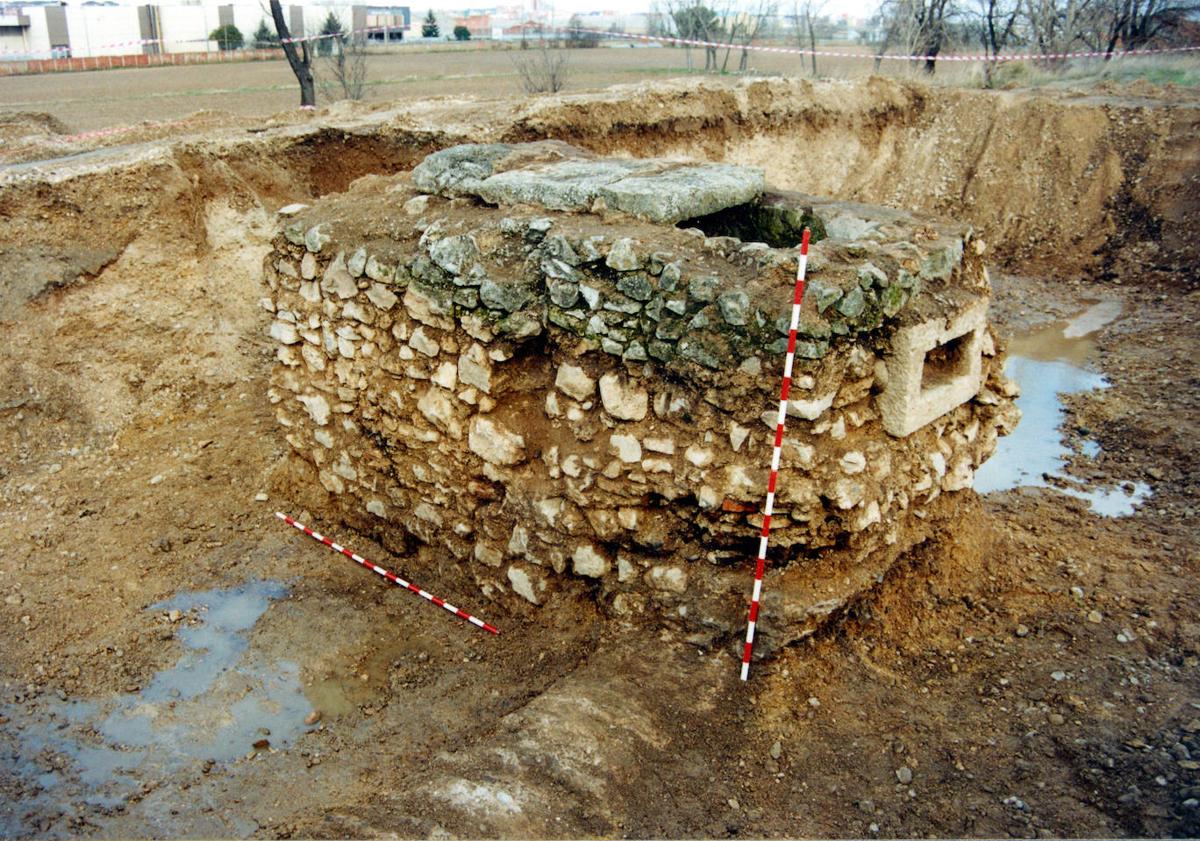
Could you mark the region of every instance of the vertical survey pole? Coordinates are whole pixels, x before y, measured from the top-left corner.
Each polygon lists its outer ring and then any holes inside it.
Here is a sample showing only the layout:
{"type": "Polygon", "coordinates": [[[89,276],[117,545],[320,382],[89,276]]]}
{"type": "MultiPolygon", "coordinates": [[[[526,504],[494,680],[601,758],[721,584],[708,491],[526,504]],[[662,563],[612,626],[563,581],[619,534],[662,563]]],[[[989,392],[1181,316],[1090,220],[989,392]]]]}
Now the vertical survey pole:
{"type": "Polygon", "coordinates": [[[803,232],[798,263],[789,333],[769,479],[752,595],[742,661],[740,678],[744,683],[748,678],[754,638],[759,611],[776,486],[781,454],[801,308],[804,293],[810,231],[807,227],[803,232]]]}

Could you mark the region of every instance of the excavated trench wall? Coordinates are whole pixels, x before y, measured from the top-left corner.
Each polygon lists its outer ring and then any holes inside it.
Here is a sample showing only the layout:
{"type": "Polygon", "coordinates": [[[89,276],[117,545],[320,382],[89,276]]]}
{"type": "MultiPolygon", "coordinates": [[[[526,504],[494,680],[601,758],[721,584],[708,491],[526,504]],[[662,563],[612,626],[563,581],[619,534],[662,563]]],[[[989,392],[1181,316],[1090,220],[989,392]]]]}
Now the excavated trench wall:
{"type": "Polygon", "coordinates": [[[515,595],[542,605],[561,592],[590,591],[616,617],[653,613],[706,642],[740,626],[760,531],[795,268],[795,252],[671,224],[736,206],[798,229],[807,223],[816,231],[772,525],[772,556],[764,606],[774,616],[764,645],[798,638],[880,577],[897,557],[940,525],[939,495],[964,489],[1014,415],[985,316],[989,290],[979,242],[965,226],[937,224],[896,211],[783,195],[761,197],[761,173],[726,166],[597,160],[559,144],[459,147],[433,155],[410,176],[366,179],[349,192],[287,216],[266,264],[279,358],[270,395],[294,453],[349,521],[373,520],[391,535],[446,548],[490,598],[515,595]]]}

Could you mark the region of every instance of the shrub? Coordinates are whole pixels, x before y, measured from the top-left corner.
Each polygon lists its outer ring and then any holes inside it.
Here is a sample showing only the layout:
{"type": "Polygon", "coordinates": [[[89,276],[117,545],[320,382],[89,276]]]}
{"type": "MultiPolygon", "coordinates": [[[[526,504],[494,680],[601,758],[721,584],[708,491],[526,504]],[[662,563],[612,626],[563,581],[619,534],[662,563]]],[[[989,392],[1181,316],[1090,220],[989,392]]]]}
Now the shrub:
{"type": "Polygon", "coordinates": [[[468,28],[463,25],[456,25],[453,30],[453,34],[456,41],[467,41],[471,39],[471,34],[468,28]]]}
{"type": "Polygon", "coordinates": [[[244,45],[244,37],[238,28],[232,24],[227,24],[214,29],[209,35],[209,39],[217,42],[221,50],[232,50],[241,49],[244,45]]]}
{"type": "Polygon", "coordinates": [[[280,41],[278,35],[273,28],[269,26],[265,19],[262,19],[253,37],[254,46],[259,49],[266,49],[280,46],[280,41]]]}
{"type": "Polygon", "coordinates": [[[344,34],[344,27],[339,18],[331,11],[327,15],[319,34],[323,36],[335,36],[321,38],[316,43],[318,56],[329,57],[334,54],[334,42],[344,34]]]}
{"type": "Polygon", "coordinates": [[[422,36],[426,38],[435,38],[439,36],[440,32],[436,18],[432,9],[430,9],[422,23],[422,36]]]}

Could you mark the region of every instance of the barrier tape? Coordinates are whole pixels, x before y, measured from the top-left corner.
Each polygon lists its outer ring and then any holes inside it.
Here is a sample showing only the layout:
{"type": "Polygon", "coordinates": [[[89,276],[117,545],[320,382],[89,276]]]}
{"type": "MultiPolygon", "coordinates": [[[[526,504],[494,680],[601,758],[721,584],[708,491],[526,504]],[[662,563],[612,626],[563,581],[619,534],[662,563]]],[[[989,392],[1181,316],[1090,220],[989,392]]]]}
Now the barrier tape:
{"type": "Polygon", "coordinates": [[[748,678],[754,639],[759,612],[772,515],[783,441],[800,316],[805,286],[810,230],[806,227],[803,232],[794,290],[793,303],[774,444],[758,554],[756,562],[754,582],[741,667],[740,680],[745,682],[748,678]]]}
{"type": "Polygon", "coordinates": [[[576,32],[652,42],[724,49],[731,49],[802,56],[814,56],[834,58],[868,58],[874,60],[913,61],[960,61],[964,62],[1050,60],[1110,56],[1114,58],[1171,53],[1184,53],[1200,51],[1200,45],[1190,46],[1116,51],[1087,51],[1044,54],[1036,53],[993,55],[968,54],[964,55],[939,54],[935,55],[912,55],[880,54],[865,52],[845,52],[748,44],[740,44],[706,41],[670,36],[658,36],[573,27],[569,28],[554,28],[558,32],[576,32]]]}
{"type": "Polygon", "coordinates": [[[281,512],[276,512],[275,516],[298,530],[387,579],[391,582],[412,592],[455,615],[488,632],[498,636],[500,632],[496,627],[477,618],[384,569],[343,547],[281,512]]]}
{"type": "MultiPolygon", "coordinates": [[[[580,27],[551,27],[550,31],[560,34],[575,33],[595,34],[612,39],[625,39],[664,44],[748,51],[789,55],[897,61],[998,62],[1045,60],[1063,60],[1075,58],[1118,58],[1151,55],[1191,53],[1200,51],[1200,45],[1111,51],[1085,51],[1050,53],[1029,53],[994,55],[978,54],[910,54],[879,54],[868,52],[853,52],[708,41],[672,36],[662,36],[580,27]]],[[[280,39],[279,44],[313,42],[331,38],[346,37],[382,32],[404,31],[399,27],[370,27],[357,30],[280,39]]],[[[133,40],[99,45],[96,50],[116,49],[120,47],[157,45],[165,51],[166,38],[133,40]]],[[[210,42],[208,38],[172,39],[169,43],[176,44],[210,42]]],[[[0,50],[0,55],[31,56],[26,52],[0,50]]],[[[71,58],[57,50],[49,50],[51,58],[71,58]]]]}

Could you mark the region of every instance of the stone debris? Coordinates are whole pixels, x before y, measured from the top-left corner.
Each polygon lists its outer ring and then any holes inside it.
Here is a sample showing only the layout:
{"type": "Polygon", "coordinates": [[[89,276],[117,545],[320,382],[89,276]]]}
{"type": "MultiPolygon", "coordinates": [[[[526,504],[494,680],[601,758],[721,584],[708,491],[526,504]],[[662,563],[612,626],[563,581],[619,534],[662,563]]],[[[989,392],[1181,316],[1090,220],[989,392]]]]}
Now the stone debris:
{"type": "Polygon", "coordinates": [[[622,622],[645,616],[685,630],[688,639],[715,641],[742,627],[779,403],[776,371],[787,345],[796,251],[749,240],[760,229],[768,239],[803,222],[814,230],[811,286],[801,319],[775,507],[759,651],[802,637],[881,577],[902,553],[939,531],[954,512],[943,496],[963,490],[1017,416],[985,318],[990,287],[970,229],[885,210],[791,194],[763,194],[761,174],[722,165],[603,160],[559,143],[456,147],[432,154],[409,175],[374,180],[295,212],[264,262],[278,359],[269,395],[293,452],[345,521],[443,547],[470,569],[483,594],[543,606],[557,597],[586,593],[622,622]]]}

